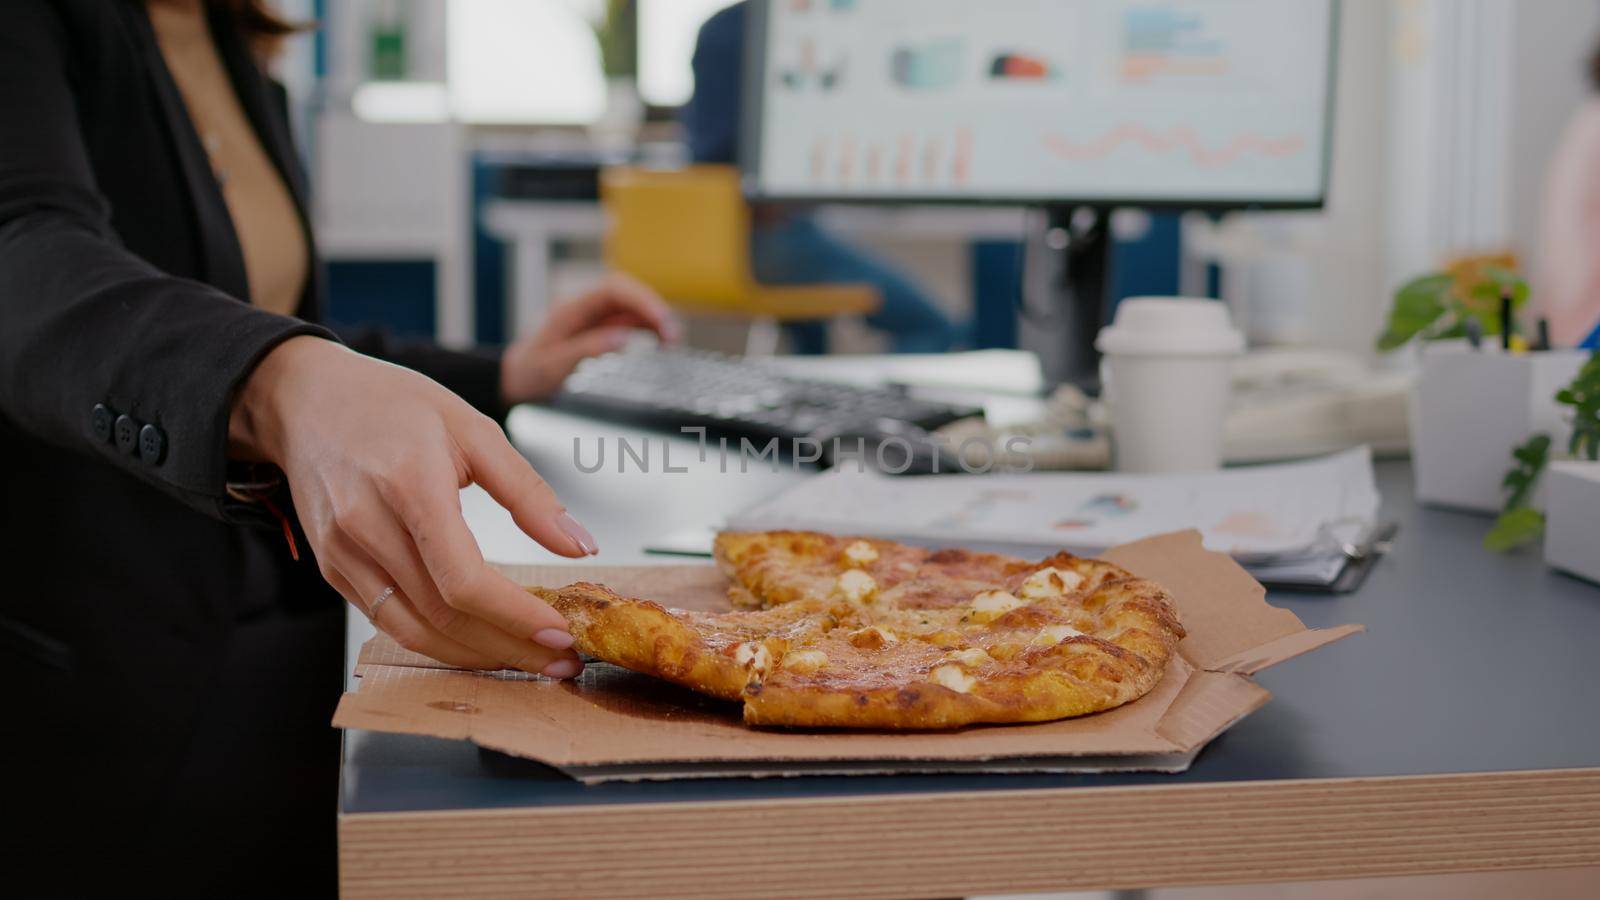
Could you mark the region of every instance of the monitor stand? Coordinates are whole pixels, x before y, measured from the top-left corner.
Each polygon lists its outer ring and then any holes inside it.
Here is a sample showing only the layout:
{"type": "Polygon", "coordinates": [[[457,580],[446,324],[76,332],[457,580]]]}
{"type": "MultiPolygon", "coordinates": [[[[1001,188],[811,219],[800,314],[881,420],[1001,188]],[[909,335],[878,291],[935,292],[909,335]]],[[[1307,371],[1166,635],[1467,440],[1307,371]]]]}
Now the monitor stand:
{"type": "Polygon", "coordinates": [[[1093,342],[1107,315],[1111,248],[1110,209],[1081,206],[1046,206],[1034,212],[1024,244],[1022,292],[1018,326],[1019,346],[1038,354],[1047,387],[1070,383],[1095,396],[1100,392],[1099,357],[1093,342]]]}

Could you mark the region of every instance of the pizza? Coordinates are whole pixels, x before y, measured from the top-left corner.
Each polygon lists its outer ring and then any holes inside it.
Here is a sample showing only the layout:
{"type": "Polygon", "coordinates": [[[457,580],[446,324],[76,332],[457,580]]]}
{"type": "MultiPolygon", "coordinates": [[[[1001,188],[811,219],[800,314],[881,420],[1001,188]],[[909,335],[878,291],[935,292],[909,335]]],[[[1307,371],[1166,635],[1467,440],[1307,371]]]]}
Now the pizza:
{"type": "Polygon", "coordinates": [[[1158,585],[1106,562],[1061,552],[1039,561],[959,549],[929,550],[877,539],[792,531],[722,533],[715,542],[715,560],[729,580],[730,612],[670,609],[650,600],[621,596],[602,585],[582,582],[559,588],[529,587],[568,618],[578,652],[743,705],[743,719],[749,725],[817,728],[944,729],[973,724],[1047,721],[1110,709],[1141,697],[1158,683],[1185,633],[1169,595],[1158,585]]]}

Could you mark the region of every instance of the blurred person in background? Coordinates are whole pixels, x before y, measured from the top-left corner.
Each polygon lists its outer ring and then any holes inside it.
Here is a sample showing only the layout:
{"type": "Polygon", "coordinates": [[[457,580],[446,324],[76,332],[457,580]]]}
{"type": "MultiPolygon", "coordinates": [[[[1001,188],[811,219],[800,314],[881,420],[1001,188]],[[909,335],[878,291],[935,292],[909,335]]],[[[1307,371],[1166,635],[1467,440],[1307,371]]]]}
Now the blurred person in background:
{"type": "Polygon", "coordinates": [[[6,817],[22,837],[8,839],[7,887],[21,896],[88,894],[83,882],[113,878],[128,889],[158,883],[165,896],[317,896],[333,894],[339,736],[329,723],[345,677],[342,597],[405,647],[457,666],[574,677],[581,667],[562,616],[486,566],[460,511],[458,489],[476,482],[497,499],[532,538],[562,557],[595,553],[595,542],[508,441],[498,422],[511,404],[548,398],[582,357],[618,348],[630,329],[646,328],[671,341],[678,330],[661,300],[636,283],[616,278],[556,309],[538,332],[500,351],[458,353],[369,334],[339,336],[318,324],[325,301],[282,87],[262,72],[278,43],[295,31],[262,0],[7,0],[0,8],[0,433],[8,587],[0,601],[0,674],[10,699],[3,727],[6,817]]]}
{"type": "MultiPolygon", "coordinates": [[[[945,352],[957,344],[958,330],[928,294],[906,274],[829,234],[806,208],[792,204],[767,204],[752,206],[751,262],[757,280],[771,284],[850,282],[871,284],[881,292],[882,306],[865,321],[886,334],[894,352],[945,352]]],[[[739,2],[714,14],[701,26],[693,56],[694,92],[682,115],[693,159],[697,163],[733,164],[738,161],[746,12],[747,2],[739,2]]],[[[785,330],[796,353],[826,353],[826,325],[820,321],[788,324],[785,330]]]]}
{"type": "Polygon", "coordinates": [[[1558,346],[1575,346],[1600,331],[1600,45],[1589,62],[1589,78],[1594,93],[1571,117],[1548,170],[1543,206],[1535,296],[1541,314],[1548,318],[1552,342],[1558,346]]]}

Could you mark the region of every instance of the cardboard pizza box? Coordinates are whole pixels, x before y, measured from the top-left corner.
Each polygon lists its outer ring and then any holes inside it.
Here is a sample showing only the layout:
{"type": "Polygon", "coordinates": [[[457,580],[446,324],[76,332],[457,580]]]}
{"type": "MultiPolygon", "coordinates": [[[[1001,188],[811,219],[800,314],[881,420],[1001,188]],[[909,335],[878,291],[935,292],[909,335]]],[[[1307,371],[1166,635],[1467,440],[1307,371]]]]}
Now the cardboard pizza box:
{"type": "MultiPolygon", "coordinates": [[[[879,732],[755,729],[742,725],[740,707],[604,663],[591,663],[579,679],[559,682],[517,672],[480,673],[455,669],[404,650],[381,634],[363,646],[356,670],[360,686],[342,697],[334,719],[335,726],[469,740],[485,748],[542,762],[587,782],[705,777],[962,771],[1007,772],[1182,771],[1205,744],[1270,697],[1249,675],[1362,630],[1358,624],[1310,630],[1292,612],[1267,604],[1263,587],[1229,557],[1203,549],[1199,533],[1186,530],[1112,548],[1103,557],[1168,588],[1188,633],[1162,681],[1146,696],[1122,707],[1084,717],[1037,724],[975,726],[944,732],[879,732]]],[[[602,582],[620,593],[683,608],[726,609],[726,579],[713,565],[661,566],[503,566],[507,575],[519,583],[558,586],[582,580],[602,582]]]]}

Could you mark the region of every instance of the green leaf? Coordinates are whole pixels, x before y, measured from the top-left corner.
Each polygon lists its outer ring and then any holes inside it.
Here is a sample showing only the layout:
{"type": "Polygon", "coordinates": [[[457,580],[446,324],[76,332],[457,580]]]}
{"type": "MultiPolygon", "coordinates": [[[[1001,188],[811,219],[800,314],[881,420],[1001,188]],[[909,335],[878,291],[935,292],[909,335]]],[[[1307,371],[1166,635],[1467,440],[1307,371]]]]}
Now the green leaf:
{"type": "Polygon", "coordinates": [[[1512,454],[1514,459],[1531,466],[1541,465],[1547,457],[1551,439],[1548,435],[1540,433],[1533,436],[1523,446],[1513,449],[1512,454]]]}
{"type": "Polygon", "coordinates": [[[1392,350],[1405,344],[1439,319],[1446,311],[1444,296],[1454,282],[1449,275],[1438,273],[1420,277],[1405,284],[1396,293],[1385,331],[1378,339],[1377,346],[1380,351],[1392,350]]]}
{"type": "Polygon", "coordinates": [[[1385,330],[1379,337],[1376,343],[1376,349],[1380,352],[1388,352],[1403,346],[1414,336],[1415,332],[1406,332],[1390,328],[1385,330]]]}
{"type": "Polygon", "coordinates": [[[1545,519],[1542,512],[1526,507],[1509,510],[1501,514],[1483,540],[1483,546],[1491,551],[1504,552],[1535,540],[1541,536],[1544,529],[1545,519]]]}
{"type": "Polygon", "coordinates": [[[1590,460],[1600,459],[1600,430],[1581,430],[1575,427],[1568,448],[1569,455],[1580,458],[1586,458],[1590,460]]]}
{"type": "Polygon", "coordinates": [[[1436,297],[1451,288],[1454,282],[1453,276],[1447,273],[1435,272],[1419,276],[1404,284],[1396,292],[1396,301],[1400,302],[1405,298],[1415,296],[1436,297]]]}
{"type": "Polygon", "coordinates": [[[1502,487],[1510,490],[1504,508],[1507,512],[1526,506],[1548,459],[1549,449],[1551,442],[1549,435],[1540,433],[1530,437],[1522,446],[1514,448],[1511,455],[1516,463],[1503,479],[1502,487]]]}
{"type": "Polygon", "coordinates": [[[1494,285],[1497,289],[1496,295],[1498,298],[1500,289],[1511,288],[1513,292],[1513,304],[1520,306],[1528,298],[1529,290],[1527,282],[1514,270],[1498,266],[1483,266],[1480,271],[1486,283],[1494,285]]]}
{"type": "Polygon", "coordinates": [[[1594,460],[1600,457],[1600,351],[1595,351],[1581,368],[1570,384],[1558,391],[1554,398],[1558,404],[1571,407],[1572,432],[1568,447],[1569,454],[1594,460]]]}

